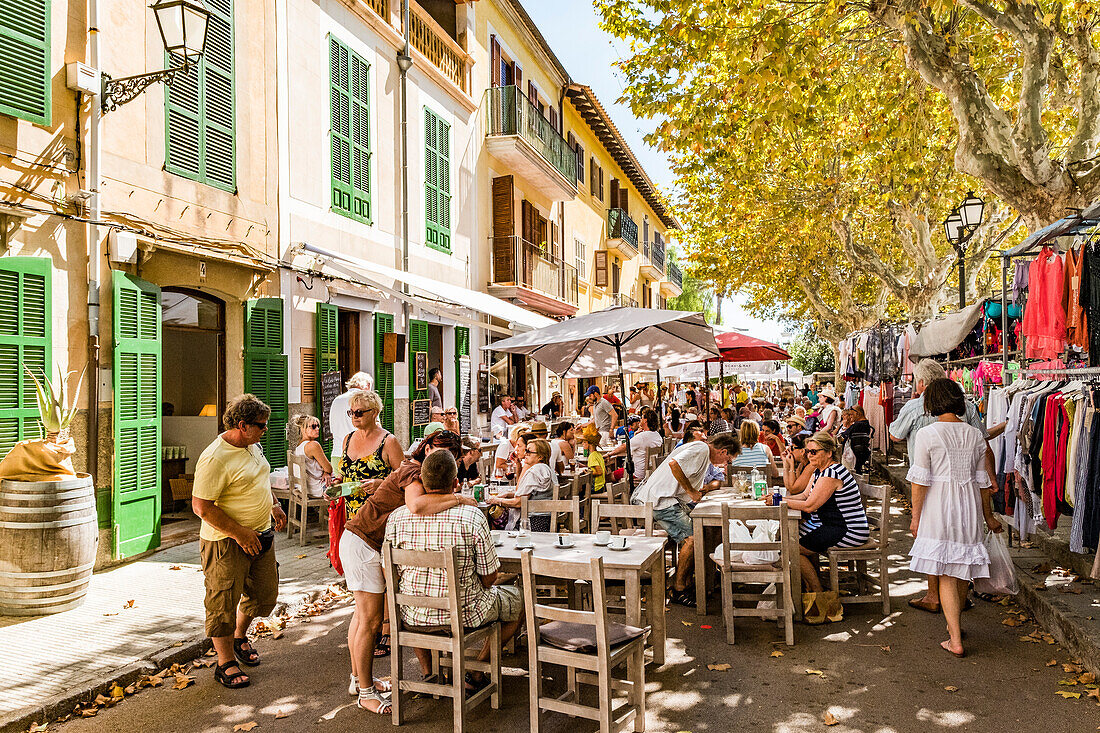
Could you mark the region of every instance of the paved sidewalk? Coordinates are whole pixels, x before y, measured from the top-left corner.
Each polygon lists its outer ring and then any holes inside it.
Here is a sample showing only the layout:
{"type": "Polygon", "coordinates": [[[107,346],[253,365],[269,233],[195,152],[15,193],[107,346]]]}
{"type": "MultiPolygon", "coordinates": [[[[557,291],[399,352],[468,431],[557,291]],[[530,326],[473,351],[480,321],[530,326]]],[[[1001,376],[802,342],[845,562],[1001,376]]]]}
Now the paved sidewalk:
{"type": "MultiPolygon", "coordinates": [[[[198,540],[157,552],[150,557],[94,574],[86,603],[78,609],[49,616],[23,619],[0,616],[0,727],[24,711],[39,709],[51,699],[115,676],[120,670],[170,649],[189,645],[203,638],[203,578],[199,565],[198,540]]],[[[338,578],[326,559],[327,543],[299,547],[280,535],[276,540],[281,579],[280,602],[291,604],[338,578]]]]}

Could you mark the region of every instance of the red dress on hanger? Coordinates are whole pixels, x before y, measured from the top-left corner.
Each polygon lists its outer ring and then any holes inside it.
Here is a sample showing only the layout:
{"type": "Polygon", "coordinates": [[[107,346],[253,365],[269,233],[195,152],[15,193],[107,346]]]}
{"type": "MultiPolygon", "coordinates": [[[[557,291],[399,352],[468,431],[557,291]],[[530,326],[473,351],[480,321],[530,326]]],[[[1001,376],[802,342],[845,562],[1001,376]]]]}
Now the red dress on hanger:
{"type": "Polygon", "coordinates": [[[1064,287],[1064,270],[1062,258],[1048,247],[1043,247],[1039,255],[1029,266],[1029,293],[1022,324],[1022,332],[1026,340],[1026,358],[1051,359],[1056,358],[1065,350],[1066,324],[1066,314],[1063,297],[1064,287]]]}

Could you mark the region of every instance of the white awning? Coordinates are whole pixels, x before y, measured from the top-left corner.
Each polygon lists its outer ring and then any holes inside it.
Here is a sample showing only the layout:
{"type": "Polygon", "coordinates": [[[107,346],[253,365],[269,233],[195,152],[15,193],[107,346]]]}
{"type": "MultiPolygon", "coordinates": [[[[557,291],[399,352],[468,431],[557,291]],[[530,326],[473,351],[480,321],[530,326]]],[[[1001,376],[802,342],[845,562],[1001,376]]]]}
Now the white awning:
{"type": "Polygon", "coordinates": [[[426,296],[446,301],[456,306],[472,309],[481,313],[506,320],[521,327],[513,331],[540,328],[552,324],[556,321],[485,293],[443,282],[423,276],[405,272],[386,266],[328,250],[309,243],[301,243],[304,251],[339,262],[371,275],[402,282],[423,292],[426,296]]]}

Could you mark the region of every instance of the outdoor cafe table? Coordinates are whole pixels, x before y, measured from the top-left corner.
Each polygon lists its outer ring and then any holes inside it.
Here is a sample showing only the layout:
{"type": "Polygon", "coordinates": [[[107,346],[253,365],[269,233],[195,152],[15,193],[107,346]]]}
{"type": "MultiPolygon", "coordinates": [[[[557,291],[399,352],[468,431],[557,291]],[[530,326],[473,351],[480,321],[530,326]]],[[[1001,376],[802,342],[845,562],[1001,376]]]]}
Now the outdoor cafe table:
{"type": "MultiPolygon", "coordinates": [[[[737,508],[758,508],[764,506],[762,500],[743,497],[730,490],[709,492],[695,507],[690,514],[693,525],[697,615],[707,615],[707,581],[713,576],[707,567],[710,562],[704,537],[705,527],[721,527],[721,504],[731,504],[731,518],[737,519],[737,508]]],[[[793,597],[798,598],[801,591],[801,573],[799,561],[798,527],[802,512],[795,510],[788,510],[786,532],[788,565],[787,570],[793,597]]],[[[801,618],[801,604],[796,602],[793,610],[796,618],[801,618]]]]}
{"type": "MultiPolygon", "coordinates": [[[[644,575],[651,578],[647,600],[654,662],[659,665],[664,664],[666,632],[665,605],[665,537],[628,536],[626,550],[613,550],[608,546],[594,545],[594,534],[569,534],[575,545],[570,548],[556,547],[558,533],[536,533],[531,533],[534,555],[538,557],[587,565],[593,558],[603,558],[605,579],[622,581],[625,586],[625,602],[626,624],[638,627],[642,625],[641,605],[644,575]]],[[[516,538],[503,534],[503,545],[496,548],[502,567],[508,572],[520,573],[520,558],[524,548],[516,549],[516,538]]]]}

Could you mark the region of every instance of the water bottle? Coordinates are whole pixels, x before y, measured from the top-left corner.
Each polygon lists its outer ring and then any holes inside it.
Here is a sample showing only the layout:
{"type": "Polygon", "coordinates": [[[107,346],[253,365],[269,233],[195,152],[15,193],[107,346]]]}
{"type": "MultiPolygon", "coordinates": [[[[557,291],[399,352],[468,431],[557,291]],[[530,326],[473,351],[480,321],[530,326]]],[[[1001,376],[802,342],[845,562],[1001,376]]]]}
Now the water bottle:
{"type": "Polygon", "coordinates": [[[758,469],[754,468],[750,475],[754,496],[758,499],[762,497],[766,491],[767,488],[765,479],[763,475],[758,469]]]}
{"type": "Polygon", "coordinates": [[[468,480],[464,480],[461,485],[461,493],[463,497],[469,497],[473,496],[470,483],[468,480]]]}

